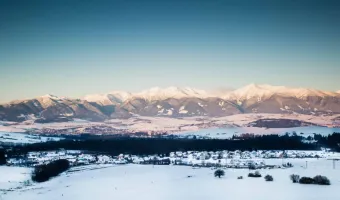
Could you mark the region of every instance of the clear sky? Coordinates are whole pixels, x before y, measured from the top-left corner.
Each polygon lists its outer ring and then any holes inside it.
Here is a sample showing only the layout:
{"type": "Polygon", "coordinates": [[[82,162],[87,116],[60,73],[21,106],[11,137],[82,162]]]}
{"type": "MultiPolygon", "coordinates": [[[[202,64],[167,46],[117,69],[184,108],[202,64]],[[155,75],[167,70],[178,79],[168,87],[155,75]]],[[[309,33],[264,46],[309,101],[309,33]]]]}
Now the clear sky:
{"type": "Polygon", "coordinates": [[[252,83],[314,88],[334,91],[340,89],[340,1],[322,0],[190,0],[112,0],[108,1],[66,0],[29,0],[0,0],[0,102],[16,99],[33,97],[50,93],[61,96],[80,97],[87,94],[108,92],[114,90],[125,90],[133,92],[155,86],[187,86],[204,89],[212,89],[222,87],[236,88],[252,83]]]}

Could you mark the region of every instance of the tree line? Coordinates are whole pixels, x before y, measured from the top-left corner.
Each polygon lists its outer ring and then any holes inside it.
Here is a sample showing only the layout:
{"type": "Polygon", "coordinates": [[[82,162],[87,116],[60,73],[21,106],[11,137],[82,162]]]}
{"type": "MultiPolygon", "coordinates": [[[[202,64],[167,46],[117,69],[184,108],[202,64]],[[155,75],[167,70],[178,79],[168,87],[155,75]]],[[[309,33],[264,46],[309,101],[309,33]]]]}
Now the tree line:
{"type": "Polygon", "coordinates": [[[317,150],[322,147],[331,148],[334,150],[340,151],[339,145],[340,143],[340,133],[335,133],[328,136],[315,135],[314,138],[317,142],[311,143],[305,142],[306,138],[301,136],[279,135],[264,135],[242,139],[195,139],[173,138],[166,138],[162,137],[158,138],[130,138],[128,137],[104,139],[101,137],[86,137],[86,139],[53,141],[43,143],[29,144],[21,146],[11,147],[11,151],[9,151],[11,155],[20,154],[24,154],[31,151],[45,151],[62,149],[73,150],[81,150],[86,151],[106,153],[114,155],[122,153],[139,155],[158,154],[167,154],[176,151],[201,151],[240,150],[244,151],[261,150],[317,150]]]}

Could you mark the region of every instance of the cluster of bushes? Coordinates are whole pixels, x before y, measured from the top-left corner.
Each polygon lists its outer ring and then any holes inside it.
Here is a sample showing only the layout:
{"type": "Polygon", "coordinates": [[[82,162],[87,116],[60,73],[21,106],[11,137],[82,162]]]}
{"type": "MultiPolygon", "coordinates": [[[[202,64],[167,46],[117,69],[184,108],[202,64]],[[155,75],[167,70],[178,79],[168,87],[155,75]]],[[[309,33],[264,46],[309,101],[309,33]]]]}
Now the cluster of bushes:
{"type": "Polygon", "coordinates": [[[40,165],[35,167],[31,177],[33,181],[38,182],[43,182],[48,180],[53,177],[57,176],[61,173],[69,169],[70,168],[70,164],[68,160],[64,159],[59,159],[61,160],[56,160],[51,162],[47,164],[40,165]]]}
{"type": "Polygon", "coordinates": [[[301,177],[300,179],[299,175],[292,174],[290,177],[290,179],[294,182],[292,183],[308,184],[312,184],[325,185],[329,185],[331,184],[329,179],[325,176],[318,175],[313,178],[307,177],[301,177]]]}
{"type": "Polygon", "coordinates": [[[259,178],[257,177],[262,177],[262,176],[259,171],[255,171],[255,173],[250,173],[249,172],[248,177],[259,178]]]}
{"type": "Polygon", "coordinates": [[[267,181],[273,181],[274,180],[272,176],[271,175],[267,175],[263,178],[267,181]]]}
{"type": "MultiPolygon", "coordinates": [[[[220,178],[225,175],[225,172],[223,171],[224,170],[218,169],[214,172],[214,176],[220,178]]],[[[250,173],[249,172],[248,177],[262,177],[259,171],[255,171],[255,173],[250,173]]],[[[267,181],[272,181],[274,180],[272,176],[271,175],[267,175],[263,178],[267,181]]],[[[238,176],[237,179],[243,179],[243,176],[238,176]]]]}

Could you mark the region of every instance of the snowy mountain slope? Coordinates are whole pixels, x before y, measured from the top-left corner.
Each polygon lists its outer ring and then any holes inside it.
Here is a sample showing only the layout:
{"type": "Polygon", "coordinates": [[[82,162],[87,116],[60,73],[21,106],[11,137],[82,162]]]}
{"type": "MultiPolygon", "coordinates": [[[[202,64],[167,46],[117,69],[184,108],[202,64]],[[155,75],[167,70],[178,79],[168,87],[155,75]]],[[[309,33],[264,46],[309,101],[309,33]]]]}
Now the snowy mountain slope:
{"type": "Polygon", "coordinates": [[[334,97],[339,96],[339,94],[334,92],[320,91],[320,90],[301,88],[290,88],[283,86],[260,85],[255,84],[251,84],[246,86],[239,89],[235,90],[224,96],[224,98],[228,99],[239,100],[248,100],[252,98],[264,99],[269,98],[274,95],[279,95],[288,97],[303,98],[310,96],[327,97],[325,96],[334,97]]]}
{"type": "Polygon", "coordinates": [[[189,97],[206,98],[211,96],[205,91],[204,90],[200,90],[188,87],[181,88],[177,87],[159,88],[161,87],[154,87],[147,90],[145,90],[139,93],[134,94],[132,97],[137,98],[142,98],[149,101],[158,100],[163,100],[169,98],[182,98],[189,97]]]}
{"type": "Polygon", "coordinates": [[[116,105],[120,104],[126,100],[131,97],[132,94],[128,92],[120,91],[115,91],[105,94],[98,94],[88,95],[83,98],[85,100],[89,102],[93,102],[97,103],[101,105],[116,105]]]}
{"type": "Polygon", "coordinates": [[[213,93],[187,87],[182,88],[176,87],[161,88],[156,87],[136,93],[132,93],[121,91],[115,91],[104,94],[87,95],[82,99],[73,99],[51,95],[46,95],[32,99],[20,100],[13,101],[6,104],[0,105],[0,120],[19,121],[30,120],[34,120],[38,122],[45,122],[69,120],[76,118],[84,119],[92,121],[98,121],[114,118],[126,118],[137,115],[148,116],[184,117],[199,116],[225,116],[243,113],[277,113],[284,114],[288,113],[292,114],[296,113],[310,115],[327,115],[340,114],[340,93],[323,91],[313,89],[299,88],[290,88],[283,86],[259,85],[251,84],[233,91],[213,93]]]}
{"type": "Polygon", "coordinates": [[[94,106],[88,102],[83,100],[75,99],[61,98],[56,96],[50,95],[45,95],[37,98],[18,101],[13,101],[3,105],[0,105],[0,120],[19,121],[31,120],[35,120],[41,122],[67,121],[73,118],[78,118],[94,120],[102,120],[108,117],[101,112],[100,108],[94,106]]]}
{"type": "Polygon", "coordinates": [[[110,102],[114,104],[121,103],[129,99],[143,99],[147,101],[164,100],[170,98],[176,98],[176,99],[189,97],[206,98],[212,96],[205,91],[192,88],[188,87],[181,88],[177,87],[168,87],[166,88],[155,87],[136,93],[132,93],[120,91],[116,91],[105,94],[101,94],[87,95],[83,99],[91,102],[95,102],[104,105],[110,104],[110,102]]]}

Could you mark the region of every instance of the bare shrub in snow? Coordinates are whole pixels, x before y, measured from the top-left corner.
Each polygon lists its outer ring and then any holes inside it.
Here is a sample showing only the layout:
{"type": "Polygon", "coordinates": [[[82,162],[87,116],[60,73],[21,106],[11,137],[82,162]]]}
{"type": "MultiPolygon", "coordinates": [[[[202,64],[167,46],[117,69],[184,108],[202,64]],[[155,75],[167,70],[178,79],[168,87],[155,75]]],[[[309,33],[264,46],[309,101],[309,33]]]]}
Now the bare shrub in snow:
{"type": "Polygon", "coordinates": [[[290,175],[290,179],[291,179],[293,183],[298,183],[300,178],[300,176],[295,174],[291,174],[293,175],[290,175]]]}
{"type": "Polygon", "coordinates": [[[236,179],[243,179],[243,176],[240,176],[236,179]]]}

